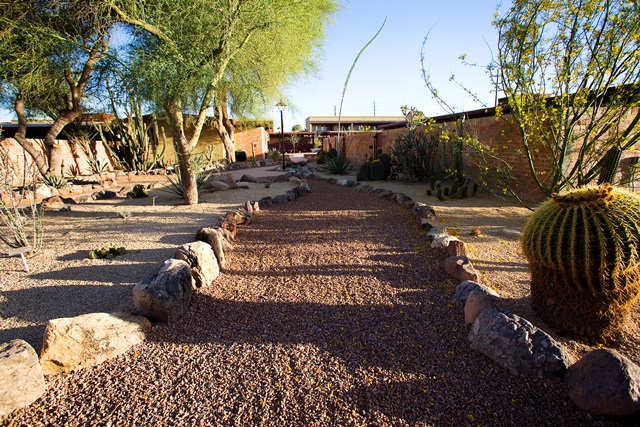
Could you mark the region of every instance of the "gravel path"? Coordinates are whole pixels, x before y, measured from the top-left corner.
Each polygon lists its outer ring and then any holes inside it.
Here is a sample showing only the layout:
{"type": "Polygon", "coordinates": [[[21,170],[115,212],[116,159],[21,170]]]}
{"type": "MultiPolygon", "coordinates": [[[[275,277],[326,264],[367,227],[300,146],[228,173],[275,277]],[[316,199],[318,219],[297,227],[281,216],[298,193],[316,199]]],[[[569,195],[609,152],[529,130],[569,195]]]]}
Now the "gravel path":
{"type": "Polygon", "coordinates": [[[353,426],[500,425],[539,426],[616,425],[611,420],[591,417],[571,404],[562,381],[515,378],[469,347],[460,303],[451,296],[455,284],[443,271],[444,252],[430,250],[411,213],[392,202],[319,181],[310,181],[312,192],[298,200],[259,213],[252,224],[240,226],[234,251],[228,254],[227,267],[213,287],[197,292],[186,318],[171,326],[155,325],[149,339],[124,355],[91,369],[49,377],[47,393],[33,405],[15,412],[4,424],[19,426],[126,426],[353,426]]]}

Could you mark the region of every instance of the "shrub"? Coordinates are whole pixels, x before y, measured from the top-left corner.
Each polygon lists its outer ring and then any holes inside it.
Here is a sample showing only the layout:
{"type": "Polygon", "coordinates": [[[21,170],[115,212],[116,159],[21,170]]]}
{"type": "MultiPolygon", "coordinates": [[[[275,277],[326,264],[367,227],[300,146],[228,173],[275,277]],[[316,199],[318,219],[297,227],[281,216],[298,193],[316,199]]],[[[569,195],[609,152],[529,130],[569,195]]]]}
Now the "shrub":
{"type": "Polygon", "coordinates": [[[67,181],[63,176],[59,175],[46,175],[41,178],[42,181],[45,185],[53,187],[57,189],[61,188],[67,184],[67,181]]]}
{"type": "Polygon", "coordinates": [[[524,253],[530,265],[532,305],[541,318],[559,333],[589,342],[605,343],[613,340],[620,331],[632,305],[637,300],[640,289],[640,197],[605,183],[601,186],[587,187],[556,195],[544,203],[532,214],[523,231],[522,242],[524,253]]]}
{"type": "Polygon", "coordinates": [[[428,134],[422,129],[418,128],[416,129],[409,129],[407,135],[400,134],[396,139],[395,144],[391,149],[391,154],[395,157],[399,172],[404,180],[413,181],[428,181],[434,174],[434,167],[436,154],[440,143],[440,137],[436,135],[428,134]]]}
{"type": "Polygon", "coordinates": [[[148,197],[148,193],[147,190],[144,185],[140,184],[135,184],[131,191],[127,192],[126,197],[129,198],[141,198],[148,197]]]}
{"type": "Polygon", "coordinates": [[[333,158],[328,160],[326,164],[326,168],[329,173],[338,175],[342,175],[346,174],[351,170],[352,166],[351,161],[344,157],[339,157],[337,158],[333,158]]]}

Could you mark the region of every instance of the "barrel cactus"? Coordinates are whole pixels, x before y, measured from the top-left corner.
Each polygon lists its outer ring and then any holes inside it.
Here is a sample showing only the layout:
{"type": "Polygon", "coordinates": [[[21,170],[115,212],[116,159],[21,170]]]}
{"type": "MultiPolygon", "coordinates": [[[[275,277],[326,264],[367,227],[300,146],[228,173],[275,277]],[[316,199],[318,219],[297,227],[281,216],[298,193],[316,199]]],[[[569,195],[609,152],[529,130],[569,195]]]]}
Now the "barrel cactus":
{"type": "Polygon", "coordinates": [[[529,262],[531,274],[531,299],[534,310],[558,333],[591,343],[606,343],[616,339],[640,291],[640,198],[626,191],[607,184],[587,187],[556,195],[544,203],[532,214],[523,231],[522,240],[524,254],[529,262]]]}
{"type": "Polygon", "coordinates": [[[371,180],[371,162],[367,161],[362,164],[359,171],[359,176],[362,181],[367,181],[371,180]]]}
{"type": "Polygon", "coordinates": [[[386,179],[385,168],[385,164],[382,162],[378,160],[374,160],[371,164],[370,169],[371,180],[377,181],[386,179]]]}

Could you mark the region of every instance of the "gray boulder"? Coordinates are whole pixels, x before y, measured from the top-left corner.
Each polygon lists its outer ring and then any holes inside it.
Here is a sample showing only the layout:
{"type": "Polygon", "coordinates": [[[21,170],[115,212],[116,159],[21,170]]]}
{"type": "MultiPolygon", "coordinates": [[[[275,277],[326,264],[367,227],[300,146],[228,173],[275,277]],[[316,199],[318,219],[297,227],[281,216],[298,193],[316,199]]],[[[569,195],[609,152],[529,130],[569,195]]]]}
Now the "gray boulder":
{"type": "Polygon", "coordinates": [[[30,405],[44,394],[46,388],[44,376],[35,351],[25,340],[16,339],[6,343],[0,344],[0,417],[4,417],[17,409],[30,405]]]}
{"type": "Polygon", "coordinates": [[[413,206],[413,212],[416,217],[419,218],[436,219],[437,217],[435,211],[432,207],[420,202],[416,202],[413,206]]]}
{"type": "Polygon", "coordinates": [[[258,203],[261,209],[267,209],[273,206],[273,201],[272,197],[268,196],[267,197],[263,197],[258,203]]]}
{"type": "Polygon", "coordinates": [[[583,410],[593,415],[612,416],[620,416],[633,414],[640,411],[640,368],[628,359],[613,349],[595,349],[588,353],[577,362],[569,368],[567,378],[570,399],[583,410]]]}
{"type": "Polygon", "coordinates": [[[454,296],[462,302],[465,303],[471,291],[478,290],[490,296],[495,300],[495,299],[499,298],[499,295],[494,289],[471,280],[465,280],[457,285],[455,291],[454,296]]]}
{"type": "Polygon", "coordinates": [[[174,255],[173,259],[183,260],[187,262],[191,268],[191,272],[194,279],[194,283],[196,288],[206,287],[211,285],[220,273],[220,268],[216,257],[211,245],[203,241],[191,242],[181,246],[174,255]]]}
{"type": "Polygon", "coordinates": [[[507,370],[515,376],[524,375],[536,377],[553,377],[562,375],[573,362],[572,357],[548,334],[537,328],[525,319],[499,308],[493,308],[484,311],[478,315],[472,327],[468,338],[471,343],[471,348],[482,353],[507,370]]]}
{"type": "Polygon", "coordinates": [[[43,372],[50,374],[55,374],[96,365],[124,353],[133,346],[143,341],[151,328],[150,322],[143,317],[136,316],[126,313],[90,313],[71,318],[61,318],[49,320],[45,330],[43,345],[40,356],[40,362],[43,372]]]}
{"type": "Polygon", "coordinates": [[[234,186],[234,188],[245,189],[249,189],[250,187],[250,183],[248,182],[236,182],[234,186]]]}
{"type": "Polygon", "coordinates": [[[228,188],[229,189],[233,189],[235,186],[235,180],[231,174],[222,173],[224,174],[215,175],[208,181],[211,182],[222,182],[226,184],[228,188]]]}
{"type": "Polygon", "coordinates": [[[193,292],[193,279],[189,265],[183,260],[169,259],[162,266],[151,273],[133,287],[133,294],[134,314],[143,316],[152,321],[171,323],[177,321],[183,317],[190,303],[193,292]]]}
{"type": "Polygon", "coordinates": [[[212,180],[214,181],[209,181],[205,186],[206,189],[212,191],[225,191],[230,189],[229,185],[226,183],[222,181],[218,181],[212,180]]]}
{"type": "Polygon", "coordinates": [[[242,176],[239,181],[242,182],[257,183],[259,182],[257,178],[251,175],[246,174],[242,176]]]}

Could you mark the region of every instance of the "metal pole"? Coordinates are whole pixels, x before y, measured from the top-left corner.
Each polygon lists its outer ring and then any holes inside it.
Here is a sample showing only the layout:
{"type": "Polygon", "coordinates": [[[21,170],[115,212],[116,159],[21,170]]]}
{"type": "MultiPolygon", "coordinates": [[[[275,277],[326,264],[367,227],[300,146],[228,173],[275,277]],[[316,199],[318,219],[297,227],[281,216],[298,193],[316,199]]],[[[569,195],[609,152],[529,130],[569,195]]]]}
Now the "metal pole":
{"type": "Polygon", "coordinates": [[[283,118],[283,109],[284,108],[280,109],[281,117],[281,137],[282,151],[283,165],[282,163],[283,170],[284,172],[285,168],[285,152],[284,137],[283,118]]]}

